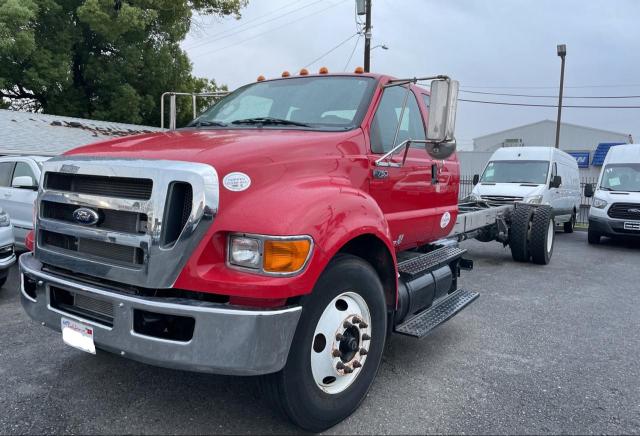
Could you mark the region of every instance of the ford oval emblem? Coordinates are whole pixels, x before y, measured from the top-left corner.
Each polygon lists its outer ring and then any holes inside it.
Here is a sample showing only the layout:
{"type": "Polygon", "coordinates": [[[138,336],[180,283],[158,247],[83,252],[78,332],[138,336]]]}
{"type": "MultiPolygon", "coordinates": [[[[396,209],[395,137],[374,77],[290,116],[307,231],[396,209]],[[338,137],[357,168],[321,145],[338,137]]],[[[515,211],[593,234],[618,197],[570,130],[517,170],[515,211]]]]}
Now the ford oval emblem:
{"type": "Polygon", "coordinates": [[[98,213],[94,210],[86,207],[82,207],[75,210],[72,215],[74,220],[79,224],[84,225],[94,225],[98,223],[100,217],[98,213]]]}

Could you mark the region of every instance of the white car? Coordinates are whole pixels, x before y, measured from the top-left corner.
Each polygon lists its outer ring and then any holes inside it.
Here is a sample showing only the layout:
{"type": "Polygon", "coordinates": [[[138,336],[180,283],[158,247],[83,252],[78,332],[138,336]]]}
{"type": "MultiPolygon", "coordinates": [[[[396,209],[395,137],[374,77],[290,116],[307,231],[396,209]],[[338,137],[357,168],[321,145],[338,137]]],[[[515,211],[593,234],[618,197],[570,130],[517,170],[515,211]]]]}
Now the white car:
{"type": "Polygon", "coordinates": [[[504,147],[494,152],[481,176],[474,176],[474,187],[470,196],[472,201],[486,201],[490,203],[506,203],[521,202],[551,205],[555,224],[562,224],[566,233],[573,232],[581,200],[579,171],[575,158],[565,152],[552,147],[504,147]]]}
{"type": "Polygon", "coordinates": [[[598,244],[602,236],[633,236],[640,237],[640,144],[625,144],[612,147],[605,158],[595,191],[591,185],[585,185],[585,196],[589,197],[593,196],[593,204],[589,211],[588,243],[598,244]]]}
{"type": "Polygon", "coordinates": [[[42,162],[47,161],[49,157],[33,156],[5,156],[0,158],[0,206],[9,215],[13,228],[16,245],[23,249],[26,235],[33,227],[33,210],[38,188],[38,184],[40,179],[42,162]]]}
{"type": "Polygon", "coordinates": [[[16,257],[14,253],[14,237],[12,228],[9,217],[1,208],[0,210],[0,288],[4,285],[7,279],[10,267],[15,263],[16,257]]]}

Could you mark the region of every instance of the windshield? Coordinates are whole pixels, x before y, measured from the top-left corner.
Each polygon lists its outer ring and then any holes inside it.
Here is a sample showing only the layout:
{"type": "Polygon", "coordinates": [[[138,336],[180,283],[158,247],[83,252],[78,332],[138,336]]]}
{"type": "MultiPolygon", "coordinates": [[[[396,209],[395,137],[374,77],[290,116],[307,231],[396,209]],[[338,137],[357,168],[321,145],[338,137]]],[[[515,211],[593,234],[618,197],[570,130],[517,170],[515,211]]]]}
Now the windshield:
{"type": "Polygon", "coordinates": [[[275,126],[279,128],[311,128],[315,130],[347,130],[355,127],[360,123],[375,85],[375,80],[369,77],[337,76],[303,77],[253,83],[237,90],[221,100],[188,125],[199,127],[253,127],[275,126]]]}
{"type": "Polygon", "coordinates": [[[520,160],[516,161],[490,161],[485,170],[480,181],[488,183],[521,183],[542,184],[546,184],[549,166],[549,162],[545,161],[529,161],[520,160]]]}
{"type": "Polygon", "coordinates": [[[601,189],[613,191],[640,192],[640,164],[636,163],[626,163],[622,164],[611,164],[606,166],[603,172],[600,188],[601,189]]]}

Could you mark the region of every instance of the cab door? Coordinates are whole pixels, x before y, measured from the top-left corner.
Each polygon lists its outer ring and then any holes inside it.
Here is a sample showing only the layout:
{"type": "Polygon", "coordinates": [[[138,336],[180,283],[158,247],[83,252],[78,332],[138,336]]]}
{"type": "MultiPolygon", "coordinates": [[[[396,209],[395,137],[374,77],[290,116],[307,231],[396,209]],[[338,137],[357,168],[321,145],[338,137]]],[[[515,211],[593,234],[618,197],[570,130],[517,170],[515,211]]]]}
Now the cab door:
{"type": "MultiPolygon", "coordinates": [[[[395,145],[409,139],[425,140],[425,125],[415,91],[410,88],[407,96],[407,87],[393,86],[384,90],[373,118],[369,126],[370,154],[370,194],[376,200],[389,224],[394,244],[399,251],[431,240],[436,219],[433,207],[435,203],[436,186],[440,175],[436,164],[426,152],[423,144],[413,144],[409,149],[406,161],[403,166],[376,166],[375,161],[393,148],[397,128],[400,123],[395,145]],[[403,113],[402,109],[406,96],[408,101],[403,113]]],[[[396,163],[401,163],[404,149],[393,156],[390,160],[396,163]]]]}

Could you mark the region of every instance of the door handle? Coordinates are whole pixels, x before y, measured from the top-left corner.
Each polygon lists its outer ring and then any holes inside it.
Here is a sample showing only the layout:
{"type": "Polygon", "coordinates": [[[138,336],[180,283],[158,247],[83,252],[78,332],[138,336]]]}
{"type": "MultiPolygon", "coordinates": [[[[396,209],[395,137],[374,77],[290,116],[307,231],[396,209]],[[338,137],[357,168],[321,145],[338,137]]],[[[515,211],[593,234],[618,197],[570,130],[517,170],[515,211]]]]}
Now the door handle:
{"type": "Polygon", "coordinates": [[[431,167],[431,183],[433,184],[437,184],[438,182],[438,168],[437,164],[433,163],[431,167]]]}

